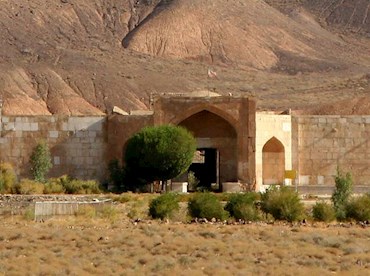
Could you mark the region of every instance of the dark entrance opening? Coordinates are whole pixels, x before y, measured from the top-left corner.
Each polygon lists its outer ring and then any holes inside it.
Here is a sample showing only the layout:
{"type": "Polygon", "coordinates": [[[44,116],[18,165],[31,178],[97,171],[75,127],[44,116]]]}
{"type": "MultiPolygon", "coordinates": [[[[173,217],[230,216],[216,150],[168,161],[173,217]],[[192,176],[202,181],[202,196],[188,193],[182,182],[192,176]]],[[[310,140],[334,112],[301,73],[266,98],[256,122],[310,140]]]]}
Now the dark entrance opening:
{"type": "Polygon", "coordinates": [[[202,187],[206,189],[210,190],[214,188],[212,184],[216,185],[218,188],[219,176],[219,154],[217,149],[211,148],[200,148],[202,149],[197,149],[196,156],[195,156],[192,164],[189,168],[189,172],[192,171],[194,175],[199,182],[197,187],[202,187]]]}

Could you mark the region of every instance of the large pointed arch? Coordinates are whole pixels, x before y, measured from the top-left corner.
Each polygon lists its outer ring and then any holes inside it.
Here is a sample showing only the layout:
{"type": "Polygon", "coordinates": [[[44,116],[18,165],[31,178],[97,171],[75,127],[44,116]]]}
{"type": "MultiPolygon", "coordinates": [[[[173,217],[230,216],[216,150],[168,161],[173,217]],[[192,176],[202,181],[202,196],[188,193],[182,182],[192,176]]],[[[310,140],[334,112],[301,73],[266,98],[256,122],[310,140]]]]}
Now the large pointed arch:
{"type": "Polygon", "coordinates": [[[237,125],[237,120],[225,111],[213,106],[212,106],[197,105],[193,107],[188,109],[182,113],[182,115],[177,117],[173,119],[170,123],[177,125],[179,124],[186,119],[191,116],[202,111],[208,111],[217,115],[225,120],[235,128],[237,125]]]}

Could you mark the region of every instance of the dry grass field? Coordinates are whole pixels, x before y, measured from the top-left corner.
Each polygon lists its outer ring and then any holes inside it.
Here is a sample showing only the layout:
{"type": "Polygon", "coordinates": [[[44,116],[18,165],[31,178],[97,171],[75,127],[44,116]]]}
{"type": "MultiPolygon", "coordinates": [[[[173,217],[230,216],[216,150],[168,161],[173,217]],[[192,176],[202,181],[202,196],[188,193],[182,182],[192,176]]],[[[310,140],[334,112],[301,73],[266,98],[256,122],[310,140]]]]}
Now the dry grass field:
{"type": "Polygon", "coordinates": [[[335,224],[288,225],[283,223],[268,224],[264,223],[242,225],[167,223],[147,219],[145,212],[147,200],[138,198],[129,202],[116,204],[96,215],[91,209],[82,210],[76,216],[51,218],[42,222],[36,222],[24,216],[2,216],[0,223],[0,274],[7,275],[303,275],[309,273],[313,275],[370,275],[370,228],[363,228],[354,225],[348,228],[335,224]],[[129,218],[140,217],[144,219],[140,222],[136,223],[129,218]]]}

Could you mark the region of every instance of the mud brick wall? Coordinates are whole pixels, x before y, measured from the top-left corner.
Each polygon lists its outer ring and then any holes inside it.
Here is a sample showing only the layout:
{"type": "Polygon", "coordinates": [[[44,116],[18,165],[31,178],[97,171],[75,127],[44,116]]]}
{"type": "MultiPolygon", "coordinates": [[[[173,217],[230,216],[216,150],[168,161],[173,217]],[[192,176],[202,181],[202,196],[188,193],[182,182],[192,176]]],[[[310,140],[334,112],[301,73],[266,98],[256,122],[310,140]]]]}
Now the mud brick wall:
{"type": "Polygon", "coordinates": [[[20,177],[30,177],[30,170],[29,159],[33,149],[42,140],[46,141],[51,151],[53,167],[49,174],[50,177],[56,177],[65,174],[82,179],[93,179],[104,180],[106,172],[106,163],[105,159],[107,147],[106,138],[106,118],[101,116],[95,117],[74,117],[52,116],[30,116],[28,117],[2,116],[0,127],[0,161],[11,163],[20,177]]]}
{"type": "Polygon", "coordinates": [[[341,170],[352,173],[355,185],[370,185],[370,116],[293,116],[293,152],[297,155],[293,157],[295,169],[298,169],[300,185],[334,185],[334,179],[338,165],[341,170]]]}

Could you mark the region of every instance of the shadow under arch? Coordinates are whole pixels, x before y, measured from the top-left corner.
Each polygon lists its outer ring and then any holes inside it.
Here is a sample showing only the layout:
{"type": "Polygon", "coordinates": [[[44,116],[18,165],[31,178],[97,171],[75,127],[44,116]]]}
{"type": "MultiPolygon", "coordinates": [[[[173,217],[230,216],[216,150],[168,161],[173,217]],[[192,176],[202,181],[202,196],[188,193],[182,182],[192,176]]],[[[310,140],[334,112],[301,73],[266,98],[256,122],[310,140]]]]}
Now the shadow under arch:
{"type": "Polygon", "coordinates": [[[284,180],[285,166],[285,148],[281,141],[275,137],[270,138],[264,145],[262,149],[262,165],[263,163],[262,171],[263,185],[283,184],[284,180]]]}
{"type": "Polygon", "coordinates": [[[234,128],[234,130],[237,125],[237,120],[235,119],[230,115],[226,112],[216,107],[212,106],[197,105],[187,110],[182,114],[182,116],[177,117],[169,122],[175,125],[178,125],[183,121],[195,114],[199,113],[203,111],[207,111],[216,115],[220,117],[229,123],[234,128]]]}

